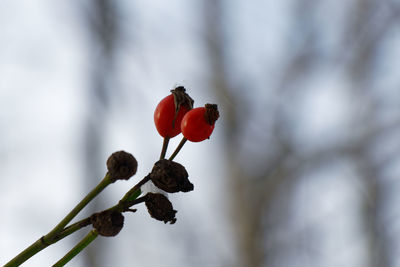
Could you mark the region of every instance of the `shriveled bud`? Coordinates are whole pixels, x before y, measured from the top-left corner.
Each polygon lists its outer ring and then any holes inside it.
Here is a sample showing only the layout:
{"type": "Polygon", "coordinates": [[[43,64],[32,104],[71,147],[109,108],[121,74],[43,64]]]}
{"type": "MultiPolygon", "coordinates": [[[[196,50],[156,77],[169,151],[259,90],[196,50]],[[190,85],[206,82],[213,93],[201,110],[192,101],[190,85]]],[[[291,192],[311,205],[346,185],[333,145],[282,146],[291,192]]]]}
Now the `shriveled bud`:
{"type": "Polygon", "coordinates": [[[108,172],[110,176],[113,181],[120,180],[127,180],[136,173],[137,169],[137,162],[133,155],[124,151],[118,151],[114,153],[108,158],[106,165],[107,163],[108,172]]]}
{"type": "Polygon", "coordinates": [[[105,236],[114,236],[118,234],[122,228],[123,226],[124,220],[124,216],[120,212],[109,210],[107,210],[102,212],[93,214],[90,218],[91,222],[93,226],[98,232],[100,235],[105,236]]]}
{"type": "Polygon", "coordinates": [[[205,107],[206,111],[204,115],[205,117],[206,122],[210,125],[214,125],[215,121],[219,118],[219,113],[217,104],[209,104],[209,103],[205,105],[205,107]]]}
{"type": "Polygon", "coordinates": [[[166,159],[162,159],[155,163],[150,176],[151,181],[159,188],[169,193],[184,192],[188,192],[193,190],[194,188],[193,184],[188,180],[188,174],[184,166],[176,162],[166,159]]]}
{"type": "Polygon", "coordinates": [[[174,224],[176,221],[175,215],[177,211],[173,209],[172,203],[169,201],[167,197],[162,194],[156,193],[147,193],[146,196],[145,204],[151,217],[157,220],[163,221],[165,223],[170,222],[170,224],[174,224]]]}

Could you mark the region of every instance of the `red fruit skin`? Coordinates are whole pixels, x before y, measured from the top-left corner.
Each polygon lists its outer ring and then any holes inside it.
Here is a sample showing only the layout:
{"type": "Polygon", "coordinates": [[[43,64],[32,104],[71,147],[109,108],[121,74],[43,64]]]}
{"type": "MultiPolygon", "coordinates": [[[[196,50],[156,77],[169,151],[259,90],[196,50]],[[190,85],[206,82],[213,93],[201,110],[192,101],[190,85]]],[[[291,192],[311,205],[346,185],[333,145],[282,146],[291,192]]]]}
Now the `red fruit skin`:
{"type": "Polygon", "coordinates": [[[194,142],[199,142],[209,138],[213,131],[215,125],[209,125],[206,121],[204,116],[206,111],[205,107],[198,107],[187,112],[183,118],[181,123],[181,127],[182,133],[187,140],[194,142]]]}
{"type": "Polygon", "coordinates": [[[185,106],[181,106],[177,116],[173,128],[172,125],[175,114],[175,109],[174,98],[173,93],[160,101],[155,110],[154,115],[154,120],[156,128],[159,133],[162,137],[167,137],[172,138],[179,134],[181,131],[180,125],[184,115],[185,115],[188,110],[185,106]]]}

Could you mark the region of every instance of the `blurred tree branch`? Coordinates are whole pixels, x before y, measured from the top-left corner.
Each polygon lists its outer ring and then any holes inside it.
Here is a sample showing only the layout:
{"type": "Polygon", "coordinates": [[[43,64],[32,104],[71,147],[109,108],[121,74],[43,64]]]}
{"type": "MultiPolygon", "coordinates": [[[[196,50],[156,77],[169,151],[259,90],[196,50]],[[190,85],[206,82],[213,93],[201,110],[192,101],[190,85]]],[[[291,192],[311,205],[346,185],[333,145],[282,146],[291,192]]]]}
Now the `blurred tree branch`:
{"type": "MultiPolygon", "coordinates": [[[[271,129],[278,146],[273,156],[265,160],[261,169],[253,172],[246,171],[242,166],[247,165],[238,156],[242,135],[239,127],[243,122],[243,116],[240,112],[247,109],[250,104],[239,94],[249,92],[250,88],[233,88],[227,74],[230,70],[228,65],[227,32],[228,23],[224,1],[204,1],[204,26],[207,33],[206,42],[209,64],[210,82],[222,106],[222,114],[225,123],[224,140],[224,147],[228,173],[229,193],[229,203],[231,203],[233,224],[237,236],[238,266],[267,266],[269,254],[265,250],[263,238],[269,230],[264,217],[280,215],[272,213],[271,207],[272,203],[290,198],[290,193],[294,185],[301,182],[295,179],[304,167],[319,166],[336,157],[348,158],[356,164],[368,190],[368,196],[365,200],[364,218],[370,253],[369,266],[389,266],[385,235],[380,224],[379,209],[383,206],[379,179],[381,168],[367,157],[369,147],[381,134],[398,129],[399,120],[384,125],[373,120],[375,111],[374,98],[367,93],[373,82],[374,62],[382,46],[382,41],[398,21],[399,9],[393,9],[390,15],[381,19],[377,11],[383,8],[384,3],[370,0],[355,0],[352,4],[355,12],[348,12],[349,16],[344,24],[346,30],[338,47],[325,59],[319,57],[319,53],[316,44],[323,26],[313,24],[309,11],[319,4],[313,0],[298,1],[293,13],[293,22],[291,30],[296,37],[297,30],[305,34],[299,48],[288,50],[289,55],[281,70],[280,81],[274,91],[277,95],[282,93],[284,89],[294,90],[299,81],[306,79],[319,69],[318,64],[324,63],[335,69],[339,68],[348,75],[349,80],[352,81],[354,94],[360,96],[358,105],[368,107],[361,117],[362,121],[355,122],[360,126],[358,137],[343,141],[340,145],[322,147],[310,154],[297,154],[290,136],[285,134],[287,121],[280,115],[284,106],[277,106],[275,123],[271,129]],[[286,190],[278,190],[284,183],[286,190]]],[[[260,144],[259,149],[268,150],[268,144],[260,144]]]]}
{"type": "MultiPolygon", "coordinates": [[[[89,41],[88,45],[91,52],[88,59],[90,66],[90,83],[87,98],[87,118],[83,142],[85,144],[84,148],[85,162],[85,173],[84,177],[87,177],[84,188],[89,188],[96,181],[99,176],[96,170],[100,170],[103,163],[102,158],[102,152],[104,140],[103,134],[106,126],[106,113],[110,106],[110,99],[116,88],[111,88],[114,76],[115,58],[116,51],[120,40],[119,9],[118,3],[111,1],[103,0],[89,1],[83,8],[84,22],[88,30],[89,41]]],[[[87,248],[83,254],[86,260],[85,266],[104,266],[103,262],[99,256],[103,254],[105,245],[100,238],[93,244],[87,248]]],[[[88,215],[98,210],[98,203],[96,200],[88,211],[88,215]]]]}

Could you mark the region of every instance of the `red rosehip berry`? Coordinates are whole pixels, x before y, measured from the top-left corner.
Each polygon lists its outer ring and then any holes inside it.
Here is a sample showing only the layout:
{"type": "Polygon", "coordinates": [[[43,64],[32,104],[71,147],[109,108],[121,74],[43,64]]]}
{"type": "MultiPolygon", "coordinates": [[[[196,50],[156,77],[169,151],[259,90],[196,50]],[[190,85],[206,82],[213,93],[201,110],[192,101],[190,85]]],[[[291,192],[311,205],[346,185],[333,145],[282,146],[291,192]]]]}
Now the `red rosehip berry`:
{"type": "Polygon", "coordinates": [[[200,107],[193,109],[186,113],[181,122],[181,127],[182,133],[187,140],[194,142],[199,142],[209,138],[213,131],[215,122],[219,116],[217,105],[207,104],[205,107],[200,107]]]}
{"type": "Polygon", "coordinates": [[[193,100],[185,92],[184,87],[180,86],[170,91],[173,93],[171,94],[160,101],[155,110],[154,115],[154,120],[156,128],[159,133],[162,137],[166,137],[171,138],[177,135],[182,131],[180,127],[183,116],[191,109],[193,104],[193,100]]]}
{"type": "Polygon", "coordinates": [[[162,137],[169,137],[171,138],[177,135],[181,132],[179,125],[184,115],[188,111],[185,107],[181,107],[176,117],[175,119],[175,110],[174,97],[172,94],[163,99],[157,106],[154,115],[154,119],[157,130],[162,137]]]}

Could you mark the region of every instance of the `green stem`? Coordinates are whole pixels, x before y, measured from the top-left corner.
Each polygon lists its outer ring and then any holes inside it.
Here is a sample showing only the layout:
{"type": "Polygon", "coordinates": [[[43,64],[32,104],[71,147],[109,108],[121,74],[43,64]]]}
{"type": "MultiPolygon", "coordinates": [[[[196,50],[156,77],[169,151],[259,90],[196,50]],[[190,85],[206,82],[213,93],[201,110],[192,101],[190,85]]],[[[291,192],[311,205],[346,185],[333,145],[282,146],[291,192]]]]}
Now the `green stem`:
{"type": "Polygon", "coordinates": [[[7,263],[4,267],[12,267],[21,265],[24,262],[34,255],[52,244],[53,244],[75,232],[80,229],[90,224],[90,217],[80,221],[66,228],[58,234],[50,241],[44,242],[44,237],[39,239],[7,263]]]}
{"type": "Polygon", "coordinates": [[[179,152],[186,142],[187,140],[184,136],[178,146],[170,157],[169,160],[173,160],[175,157],[179,152]]]}
{"type": "MultiPolygon", "coordinates": [[[[78,254],[87,246],[98,236],[98,232],[94,229],[85,237],[72,249],[61,259],[52,267],[64,266],[67,263],[78,254]]],[[[146,201],[146,196],[138,198],[141,192],[138,188],[130,197],[120,201],[118,204],[108,209],[113,209],[117,210],[121,212],[130,211],[129,207],[146,201]]],[[[54,243],[81,228],[90,224],[90,217],[82,220],[76,223],[71,225],[63,230],[60,234],[55,237],[54,243]]],[[[144,181],[145,179],[141,180],[144,181]]]]}
{"type": "Polygon", "coordinates": [[[108,173],[107,173],[101,182],[78,203],[66,216],[59,224],[44,237],[44,241],[46,242],[51,239],[65,227],[83,208],[92,200],[104,189],[113,182],[108,173]]]}
{"type": "MultiPolygon", "coordinates": [[[[53,236],[51,239],[47,235],[39,239],[15,257],[7,263],[4,267],[12,267],[20,265],[31,257],[45,248],[49,246],[70,235],[80,229],[90,224],[90,217],[88,217],[72,224],[53,236]]],[[[140,187],[146,182],[150,179],[149,175],[144,178],[125,195],[118,204],[108,209],[113,209],[117,210],[121,212],[129,205],[134,203],[134,199],[135,201],[141,193],[140,187]]]]}
{"type": "Polygon", "coordinates": [[[43,242],[42,237],[32,244],[18,255],[11,260],[6,264],[2,267],[13,267],[18,266],[37,253],[48,246],[48,245],[43,242]]]}
{"type": "Polygon", "coordinates": [[[150,180],[150,174],[149,174],[146,176],[140,181],[131,189],[128,191],[120,201],[121,202],[125,201],[132,200],[136,199],[141,193],[140,187],[150,180]]]}
{"type": "Polygon", "coordinates": [[[52,243],[55,243],[69,235],[73,233],[82,228],[91,224],[90,217],[88,217],[71,225],[67,227],[63,230],[58,233],[52,240],[52,243]]]}
{"type": "Polygon", "coordinates": [[[108,174],[102,180],[69,214],[68,214],[57,226],[46,235],[36,241],[16,256],[5,265],[2,267],[10,267],[19,266],[34,255],[50,245],[60,240],[87,225],[91,222],[86,219],[76,223],[64,229],[64,228],[84,207],[106,187],[112,182],[108,174]]]}
{"type": "Polygon", "coordinates": [[[66,264],[78,254],[94,240],[95,240],[98,235],[98,233],[96,229],[92,230],[73,248],[62,258],[56,263],[52,266],[55,267],[60,267],[65,265],[66,264]]]}
{"type": "Polygon", "coordinates": [[[160,160],[165,158],[165,157],[167,150],[170,138],[168,137],[164,137],[162,148],[161,154],[160,156],[160,160]]]}

